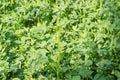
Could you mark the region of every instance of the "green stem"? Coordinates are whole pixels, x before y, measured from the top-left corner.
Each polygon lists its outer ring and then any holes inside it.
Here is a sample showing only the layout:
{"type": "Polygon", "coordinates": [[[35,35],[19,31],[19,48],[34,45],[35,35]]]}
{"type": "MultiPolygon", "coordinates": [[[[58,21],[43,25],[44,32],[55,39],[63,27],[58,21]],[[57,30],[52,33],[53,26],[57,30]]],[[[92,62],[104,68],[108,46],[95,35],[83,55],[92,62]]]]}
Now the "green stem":
{"type": "Polygon", "coordinates": [[[103,5],[103,0],[100,0],[100,9],[102,9],[103,5]]]}
{"type": "Polygon", "coordinates": [[[58,49],[57,58],[57,80],[59,80],[59,75],[61,66],[60,65],[61,52],[61,46],[60,35],[60,31],[61,31],[59,27],[58,26],[56,37],[57,35],[57,45],[58,49]]]}

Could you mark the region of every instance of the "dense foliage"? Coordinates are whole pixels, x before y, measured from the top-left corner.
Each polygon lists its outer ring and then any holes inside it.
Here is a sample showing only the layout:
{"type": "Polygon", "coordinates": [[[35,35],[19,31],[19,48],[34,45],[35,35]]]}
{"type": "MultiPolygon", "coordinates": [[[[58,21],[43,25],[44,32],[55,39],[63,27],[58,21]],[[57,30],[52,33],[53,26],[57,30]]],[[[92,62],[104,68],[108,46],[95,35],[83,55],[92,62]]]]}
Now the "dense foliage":
{"type": "Polygon", "coordinates": [[[0,0],[0,80],[120,80],[120,0],[0,0]]]}

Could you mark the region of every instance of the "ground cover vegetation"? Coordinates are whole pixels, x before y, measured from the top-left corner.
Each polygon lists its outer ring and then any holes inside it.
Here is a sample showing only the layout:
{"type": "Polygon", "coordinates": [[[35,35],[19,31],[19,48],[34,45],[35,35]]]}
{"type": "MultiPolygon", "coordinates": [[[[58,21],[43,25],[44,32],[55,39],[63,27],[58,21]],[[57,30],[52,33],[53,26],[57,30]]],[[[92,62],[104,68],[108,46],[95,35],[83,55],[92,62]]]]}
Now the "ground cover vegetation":
{"type": "Polygon", "coordinates": [[[0,80],[120,80],[120,0],[0,0],[0,80]]]}

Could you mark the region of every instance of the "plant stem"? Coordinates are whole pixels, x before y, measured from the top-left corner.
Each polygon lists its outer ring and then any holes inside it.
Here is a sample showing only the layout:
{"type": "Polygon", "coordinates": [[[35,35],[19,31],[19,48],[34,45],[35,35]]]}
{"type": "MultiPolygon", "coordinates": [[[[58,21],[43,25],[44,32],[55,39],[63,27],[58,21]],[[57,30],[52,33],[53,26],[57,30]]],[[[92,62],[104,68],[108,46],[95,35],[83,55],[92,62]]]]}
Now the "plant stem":
{"type": "Polygon", "coordinates": [[[100,9],[102,9],[103,5],[103,0],[100,0],[100,9]]]}
{"type": "Polygon", "coordinates": [[[59,75],[61,66],[60,65],[61,52],[61,46],[60,35],[60,31],[61,31],[59,27],[58,26],[56,37],[57,35],[57,45],[58,49],[57,58],[57,80],[59,80],[59,75]]]}

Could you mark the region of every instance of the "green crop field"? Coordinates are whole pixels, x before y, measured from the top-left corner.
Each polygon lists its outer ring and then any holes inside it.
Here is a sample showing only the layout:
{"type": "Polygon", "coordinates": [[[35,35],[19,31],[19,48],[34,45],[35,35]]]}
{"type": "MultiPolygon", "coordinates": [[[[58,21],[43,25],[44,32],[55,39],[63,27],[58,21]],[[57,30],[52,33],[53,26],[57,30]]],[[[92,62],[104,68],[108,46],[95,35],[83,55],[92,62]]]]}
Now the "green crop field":
{"type": "Polygon", "coordinates": [[[120,80],[120,0],[0,0],[0,80],[120,80]]]}

